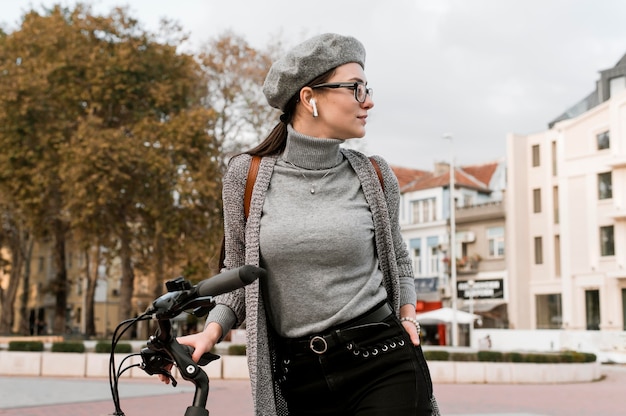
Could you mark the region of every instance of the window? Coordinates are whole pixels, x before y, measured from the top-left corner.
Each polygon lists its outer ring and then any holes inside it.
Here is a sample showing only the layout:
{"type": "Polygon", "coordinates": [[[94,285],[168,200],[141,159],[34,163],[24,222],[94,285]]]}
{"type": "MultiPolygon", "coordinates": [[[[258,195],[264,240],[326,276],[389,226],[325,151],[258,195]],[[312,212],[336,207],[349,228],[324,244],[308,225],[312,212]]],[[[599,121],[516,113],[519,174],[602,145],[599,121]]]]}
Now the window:
{"type": "Polygon", "coordinates": [[[431,211],[432,213],[430,202],[429,200],[423,200],[422,203],[422,222],[427,222],[432,221],[431,216],[431,211]]]}
{"type": "Polygon", "coordinates": [[[612,256],[615,254],[614,239],[614,226],[604,226],[600,228],[600,236],[601,252],[601,256],[612,256]]]}
{"type": "Polygon", "coordinates": [[[558,171],[557,166],[557,145],[556,141],[552,141],[552,176],[556,176],[558,171]]]}
{"type": "Polygon", "coordinates": [[[421,261],[421,253],[420,248],[414,248],[413,251],[413,266],[415,274],[418,276],[422,274],[421,261]]]}
{"type": "Polygon", "coordinates": [[[559,224],[559,201],[558,194],[559,194],[558,190],[558,186],[554,186],[553,189],[553,206],[554,210],[553,214],[554,216],[553,221],[554,219],[554,224],[559,224]]]}
{"type": "Polygon", "coordinates": [[[598,150],[609,149],[610,147],[610,138],[609,131],[606,131],[601,133],[596,136],[597,140],[597,146],[598,150]]]}
{"type": "Polygon", "coordinates": [[[536,295],[536,313],[537,329],[560,329],[562,325],[562,319],[561,294],[548,294],[544,295],[536,295]]]}
{"type": "Polygon", "coordinates": [[[585,293],[586,324],[586,330],[600,330],[600,307],[599,290],[586,290],[585,293]]]}
{"type": "Polygon", "coordinates": [[[463,194],[463,206],[465,207],[469,207],[473,206],[473,199],[474,201],[473,195],[469,195],[465,194],[464,196],[463,194]]]}
{"type": "Polygon", "coordinates": [[[532,148],[532,167],[536,167],[540,166],[540,146],[538,145],[533,145],[532,148]]]}
{"type": "Polygon", "coordinates": [[[560,246],[561,246],[560,239],[560,235],[555,235],[554,239],[555,261],[554,268],[555,266],[555,276],[560,278],[561,274],[561,267],[560,246]]]}
{"type": "Polygon", "coordinates": [[[436,219],[436,198],[431,198],[427,199],[424,199],[411,202],[411,210],[412,216],[411,220],[413,224],[435,221],[436,219]]]}
{"type": "Polygon", "coordinates": [[[542,237],[535,237],[534,240],[534,263],[538,265],[543,264],[543,254],[542,241],[542,237]]]}
{"type": "Polygon", "coordinates": [[[411,222],[412,224],[416,224],[421,222],[420,211],[420,201],[415,201],[411,202],[411,222]]]}
{"type": "Polygon", "coordinates": [[[621,292],[622,294],[622,312],[623,318],[622,316],[623,322],[623,330],[626,331],[626,288],[622,288],[621,292]]]}
{"type": "Polygon", "coordinates": [[[624,76],[620,76],[612,78],[609,81],[609,97],[613,97],[626,89],[626,77],[624,76]]]}
{"type": "Polygon", "coordinates": [[[439,264],[438,247],[434,246],[431,246],[430,249],[430,271],[429,271],[431,275],[437,275],[439,271],[439,264]]]}
{"type": "Polygon", "coordinates": [[[504,227],[493,227],[487,229],[487,237],[490,257],[504,257],[504,227]]]}
{"type": "Polygon", "coordinates": [[[598,199],[602,200],[605,199],[612,199],[612,172],[606,172],[598,174],[598,199]]]}
{"type": "Polygon", "coordinates": [[[541,211],[541,190],[539,189],[533,189],[533,212],[536,213],[540,213],[541,211]]]}

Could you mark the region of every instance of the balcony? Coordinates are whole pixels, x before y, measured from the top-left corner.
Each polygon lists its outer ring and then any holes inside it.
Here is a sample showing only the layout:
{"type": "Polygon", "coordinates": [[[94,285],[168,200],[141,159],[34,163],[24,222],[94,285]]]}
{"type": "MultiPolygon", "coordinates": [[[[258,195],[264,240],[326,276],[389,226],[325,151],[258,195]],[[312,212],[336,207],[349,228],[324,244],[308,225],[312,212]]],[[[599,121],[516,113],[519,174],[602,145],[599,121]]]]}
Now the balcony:
{"type": "MultiPolygon", "coordinates": [[[[462,275],[474,274],[478,273],[480,261],[482,260],[481,255],[476,254],[469,256],[465,256],[456,259],[456,270],[457,274],[462,275]]],[[[448,274],[450,273],[449,263],[449,259],[445,258],[443,261],[445,265],[445,273],[448,274]]]]}
{"type": "Polygon", "coordinates": [[[505,218],[505,210],[504,201],[494,201],[492,202],[464,207],[457,207],[455,213],[455,219],[457,224],[471,223],[476,221],[505,218]]]}

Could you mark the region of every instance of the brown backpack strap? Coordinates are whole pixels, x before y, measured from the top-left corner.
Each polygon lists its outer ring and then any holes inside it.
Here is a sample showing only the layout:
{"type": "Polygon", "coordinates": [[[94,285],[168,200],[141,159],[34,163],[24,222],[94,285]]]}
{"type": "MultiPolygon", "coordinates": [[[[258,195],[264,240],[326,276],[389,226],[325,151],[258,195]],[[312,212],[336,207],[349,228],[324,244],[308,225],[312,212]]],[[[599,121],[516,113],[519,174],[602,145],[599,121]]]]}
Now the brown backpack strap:
{"type": "MultiPolygon", "coordinates": [[[[250,203],[253,189],[256,179],[261,161],[261,157],[253,154],[250,164],[246,181],[246,186],[244,194],[244,217],[246,221],[248,217],[250,208],[250,203]]],[[[225,266],[224,262],[225,258],[225,235],[223,235],[219,263],[220,270],[224,268],[225,266]]]]}
{"type": "Polygon", "coordinates": [[[250,203],[252,195],[253,188],[255,183],[259,168],[261,160],[261,156],[253,155],[250,164],[247,178],[246,183],[246,187],[244,195],[244,217],[247,221],[250,209],[250,203]]]}
{"type": "Polygon", "coordinates": [[[373,157],[371,157],[369,158],[376,172],[380,183],[383,190],[384,192],[384,182],[383,178],[382,173],[378,164],[373,157]]]}

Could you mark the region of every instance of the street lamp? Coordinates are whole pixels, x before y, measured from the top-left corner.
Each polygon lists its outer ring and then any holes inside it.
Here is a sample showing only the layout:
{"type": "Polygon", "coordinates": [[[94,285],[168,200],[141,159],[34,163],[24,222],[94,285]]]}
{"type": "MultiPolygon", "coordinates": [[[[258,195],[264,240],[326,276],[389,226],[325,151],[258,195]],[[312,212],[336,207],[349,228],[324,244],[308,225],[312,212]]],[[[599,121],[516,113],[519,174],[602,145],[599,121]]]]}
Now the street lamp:
{"type": "Polygon", "coordinates": [[[451,298],[453,314],[452,323],[452,346],[458,346],[457,304],[457,282],[456,259],[456,255],[455,250],[456,246],[455,213],[455,204],[454,191],[455,187],[454,162],[454,155],[453,138],[451,134],[444,134],[443,138],[449,140],[450,140],[450,179],[449,189],[450,197],[450,247],[449,251],[450,255],[450,276],[452,289],[451,292],[451,298]]]}
{"type": "Polygon", "coordinates": [[[472,345],[472,338],[474,323],[474,308],[473,289],[474,283],[475,283],[473,279],[469,279],[467,283],[468,284],[469,304],[469,313],[471,317],[470,319],[471,319],[469,326],[469,347],[473,346],[472,345]]]}

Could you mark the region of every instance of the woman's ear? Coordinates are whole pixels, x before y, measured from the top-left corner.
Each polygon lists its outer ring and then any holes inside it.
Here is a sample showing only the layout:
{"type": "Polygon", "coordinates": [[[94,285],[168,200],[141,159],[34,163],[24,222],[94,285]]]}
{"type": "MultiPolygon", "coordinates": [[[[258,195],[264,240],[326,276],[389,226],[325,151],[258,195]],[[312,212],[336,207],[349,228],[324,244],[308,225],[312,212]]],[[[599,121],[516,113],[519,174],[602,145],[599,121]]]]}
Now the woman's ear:
{"type": "Polygon", "coordinates": [[[318,117],[318,112],[317,105],[316,101],[314,97],[313,90],[309,87],[303,87],[300,92],[300,98],[301,102],[305,107],[312,115],[314,117],[318,117]]]}

